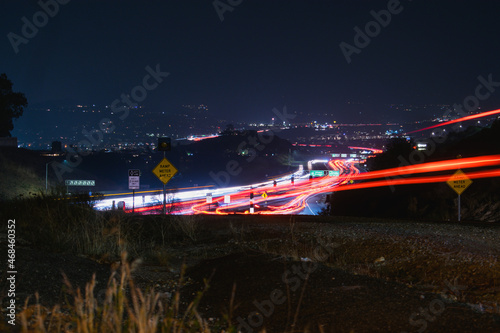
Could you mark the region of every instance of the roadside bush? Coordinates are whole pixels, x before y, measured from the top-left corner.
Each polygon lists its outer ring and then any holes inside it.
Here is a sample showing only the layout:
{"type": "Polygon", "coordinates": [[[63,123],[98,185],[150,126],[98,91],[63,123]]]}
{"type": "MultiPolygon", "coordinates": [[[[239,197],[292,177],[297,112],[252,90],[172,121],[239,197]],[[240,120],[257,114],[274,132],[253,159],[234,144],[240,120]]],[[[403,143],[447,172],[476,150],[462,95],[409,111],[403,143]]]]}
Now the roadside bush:
{"type": "Polygon", "coordinates": [[[140,226],[122,212],[103,213],[94,210],[94,204],[100,197],[91,197],[87,194],[79,194],[68,197],[39,194],[26,198],[21,197],[2,203],[2,214],[9,219],[15,219],[17,233],[20,239],[37,248],[55,252],[64,252],[94,256],[110,255],[119,257],[122,250],[127,250],[132,254],[137,253],[140,243],[136,237],[140,232],[140,226]]]}

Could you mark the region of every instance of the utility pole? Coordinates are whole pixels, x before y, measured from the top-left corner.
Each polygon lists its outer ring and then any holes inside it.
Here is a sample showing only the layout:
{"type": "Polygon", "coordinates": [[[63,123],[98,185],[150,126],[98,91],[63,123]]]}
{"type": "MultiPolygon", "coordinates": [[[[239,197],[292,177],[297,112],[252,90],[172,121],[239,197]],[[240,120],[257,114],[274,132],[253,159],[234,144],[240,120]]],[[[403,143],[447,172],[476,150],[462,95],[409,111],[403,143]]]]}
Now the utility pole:
{"type": "Polygon", "coordinates": [[[163,152],[163,158],[161,162],[153,169],[153,172],[159,179],[163,184],[163,209],[162,213],[165,215],[167,214],[166,205],[166,183],[176,174],[178,170],[166,159],[165,152],[171,150],[171,139],[163,137],[158,139],[158,150],[163,152]]]}

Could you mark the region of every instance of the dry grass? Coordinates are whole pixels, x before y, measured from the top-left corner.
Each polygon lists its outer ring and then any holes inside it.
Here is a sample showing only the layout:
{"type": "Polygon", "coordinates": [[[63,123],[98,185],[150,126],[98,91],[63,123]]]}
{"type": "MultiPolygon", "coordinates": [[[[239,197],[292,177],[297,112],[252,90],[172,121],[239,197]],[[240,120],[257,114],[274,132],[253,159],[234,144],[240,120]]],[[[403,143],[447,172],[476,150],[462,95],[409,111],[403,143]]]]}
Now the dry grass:
{"type": "Polygon", "coordinates": [[[57,252],[65,252],[95,256],[111,255],[119,257],[121,252],[125,250],[131,253],[136,253],[140,244],[131,241],[134,236],[128,220],[123,214],[104,215],[93,209],[94,200],[87,195],[79,195],[67,198],[56,195],[49,195],[40,194],[31,198],[19,198],[4,204],[6,215],[16,218],[18,229],[26,241],[39,248],[57,252]]]}
{"type": "MultiPolygon", "coordinates": [[[[74,300],[71,306],[64,308],[57,306],[49,310],[39,304],[31,306],[25,306],[18,316],[22,327],[22,332],[74,332],[81,333],[114,332],[211,332],[208,324],[200,315],[196,309],[204,291],[198,293],[195,298],[187,307],[182,307],[179,290],[169,299],[151,289],[145,292],[136,287],[132,279],[132,272],[139,263],[135,262],[128,262],[124,252],[119,270],[113,272],[109,280],[105,294],[103,298],[96,297],[95,282],[95,276],[86,286],[84,291],[73,289],[70,282],[66,280],[66,285],[74,300]]],[[[182,286],[182,275],[178,285],[182,286]]]]}
{"type": "Polygon", "coordinates": [[[12,199],[19,196],[28,197],[35,193],[39,192],[45,186],[44,182],[35,171],[31,165],[19,164],[4,156],[3,152],[0,152],[0,176],[0,182],[2,186],[0,190],[0,199],[12,199]]]}
{"type": "Polygon", "coordinates": [[[26,242],[37,248],[53,252],[63,252],[88,256],[99,259],[106,258],[110,260],[119,259],[122,252],[126,251],[131,257],[163,258],[167,248],[180,243],[193,243],[198,240],[200,232],[200,224],[194,216],[152,216],[146,217],[127,214],[119,211],[99,212],[94,209],[95,198],[90,198],[86,193],[67,198],[57,194],[45,195],[40,193],[29,198],[19,198],[0,204],[0,215],[6,219],[15,218],[18,232],[26,242]]]}
{"type": "Polygon", "coordinates": [[[172,220],[173,227],[184,234],[190,239],[194,242],[197,241],[200,226],[196,216],[190,215],[186,216],[174,216],[172,220]]]}

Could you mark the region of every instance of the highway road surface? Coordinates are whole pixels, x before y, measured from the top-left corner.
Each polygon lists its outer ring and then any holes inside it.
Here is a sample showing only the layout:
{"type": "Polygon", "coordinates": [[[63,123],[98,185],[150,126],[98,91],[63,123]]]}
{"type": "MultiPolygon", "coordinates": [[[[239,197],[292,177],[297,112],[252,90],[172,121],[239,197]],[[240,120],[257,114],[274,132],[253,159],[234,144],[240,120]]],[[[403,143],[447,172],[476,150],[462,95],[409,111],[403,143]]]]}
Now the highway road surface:
{"type": "MultiPolygon", "coordinates": [[[[310,168],[318,168],[339,171],[339,176],[329,176],[310,178],[309,170],[300,169],[296,172],[277,177],[264,182],[235,187],[215,188],[203,188],[185,189],[169,195],[167,201],[174,202],[174,214],[212,214],[217,215],[240,214],[307,214],[316,215],[321,211],[326,193],[331,192],[334,187],[349,182],[351,178],[359,174],[359,170],[349,160],[321,160],[308,163],[310,168]]],[[[155,213],[162,209],[163,195],[157,192],[151,191],[144,193],[138,193],[133,200],[131,193],[111,196],[97,203],[96,208],[100,210],[111,209],[114,201],[116,206],[120,200],[124,202],[127,212],[131,212],[133,205],[135,213],[155,213]]]]}

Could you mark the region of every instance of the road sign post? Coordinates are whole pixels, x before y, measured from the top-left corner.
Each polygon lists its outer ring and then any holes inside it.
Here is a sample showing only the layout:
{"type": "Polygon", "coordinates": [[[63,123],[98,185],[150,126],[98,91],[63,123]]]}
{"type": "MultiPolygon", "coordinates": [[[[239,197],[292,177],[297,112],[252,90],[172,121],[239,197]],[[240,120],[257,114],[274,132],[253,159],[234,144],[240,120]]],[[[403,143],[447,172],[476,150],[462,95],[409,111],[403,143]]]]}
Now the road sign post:
{"type": "Polygon", "coordinates": [[[250,198],[249,210],[250,214],[253,214],[254,212],[254,193],[252,189],[252,193],[251,191],[249,196],[250,198]]]}
{"type": "Polygon", "coordinates": [[[178,171],[165,157],[165,150],[164,152],[164,156],[161,162],[153,169],[153,173],[163,182],[163,214],[166,214],[166,185],[171,179],[178,171]]]}
{"type": "Polygon", "coordinates": [[[462,221],[461,220],[461,196],[462,195],[458,194],[458,222],[462,221]]]}
{"type": "Polygon", "coordinates": [[[138,169],[130,169],[128,170],[129,182],[129,189],[133,189],[133,207],[132,212],[135,213],[135,189],[140,189],[140,170],[138,169]]]}
{"type": "Polygon", "coordinates": [[[209,210],[211,210],[211,204],[213,200],[212,195],[212,193],[207,193],[206,196],[206,203],[210,204],[209,205],[209,210]]]}
{"type": "Polygon", "coordinates": [[[454,175],[453,175],[448,179],[447,183],[458,195],[458,220],[460,223],[461,219],[461,195],[472,183],[472,179],[468,178],[466,174],[460,170],[457,170],[454,175]]]}
{"type": "Polygon", "coordinates": [[[158,138],[158,148],[157,146],[158,151],[163,151],[163,159],[152,172],[163,182],[163,214],[167,215],[166,214],[166,184],[170,179],[178,170],[166,160],[165,151],[171,151],[171,138],[166,137],[158,138]],[[173,170],[173,173],[169,176],[167,176],[167,170],[173,170]],[[167,164],[173,169],[166,169],[167,164]],[[164,163],[162,167],[160,166],[164,163]]]}

